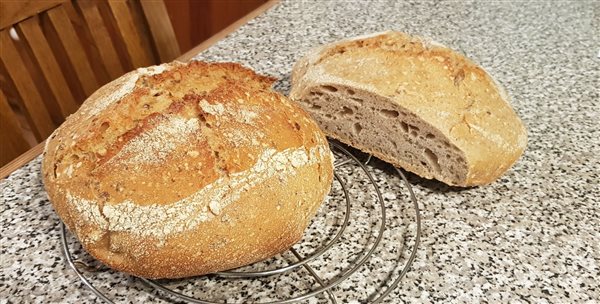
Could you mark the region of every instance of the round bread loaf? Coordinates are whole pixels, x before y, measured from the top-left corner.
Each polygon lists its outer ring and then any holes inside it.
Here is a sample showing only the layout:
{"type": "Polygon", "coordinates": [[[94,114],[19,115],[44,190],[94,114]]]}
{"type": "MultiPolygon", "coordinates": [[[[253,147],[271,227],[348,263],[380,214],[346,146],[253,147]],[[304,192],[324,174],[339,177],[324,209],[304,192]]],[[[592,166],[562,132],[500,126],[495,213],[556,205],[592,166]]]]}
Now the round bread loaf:
{"type": "Polygon", "coordinates": [[[268,258],[287,249],[299,240],[330,188],[333,175],[332,157],[325,136],[306,113],[283,96],[271,90],[272,80],[234,63],[208,63],[193,61],[188,64],[174,63],[139,69],[124,75],[101,88],[86,100],[79,110],[65,121],[46,142],[42,166],[44,183],[50,199],[57,213],[90,254],[112,268],[146,278],[180,278],[230,269],[268,258]]]}

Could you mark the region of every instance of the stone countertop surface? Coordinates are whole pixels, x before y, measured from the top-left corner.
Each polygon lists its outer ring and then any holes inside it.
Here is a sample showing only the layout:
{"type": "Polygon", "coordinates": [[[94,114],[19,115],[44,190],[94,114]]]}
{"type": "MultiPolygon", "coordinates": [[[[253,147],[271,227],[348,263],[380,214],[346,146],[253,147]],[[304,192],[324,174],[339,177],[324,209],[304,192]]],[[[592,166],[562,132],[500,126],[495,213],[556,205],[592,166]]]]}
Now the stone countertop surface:
{"type": "MultiPolygon", "coordinates": [[[[282,1],[196,57],[201,60],[238,62],[280,79],[275,88],[286,94],[289,90],[289,77],[293,63],[311,47],[348,37],[392,29],[431,38],[465,54],[490,72],[508,90],[514,109],[528,127],[528,149],[513,168],[491,185],[466,189],[453,188],[407,174],[421,208],[422,234],[415,261],[406,276],[386,299],[387,303],[475,302],[548,303],[600,303],[600,35],[600,2],[596,1],[308,1],[282,1]]],[[[0,182],[1,246],[0,303],[101,303],[65,264],[61,248],[59,222],[41,185],[39,156],[0,182]]],[[[339,302],[356,303],[370,300],[369,295],[385,289],[386,281],[397,277],[414,243],[414,210],[398,177],[382,162],[374,161],[367,166],[376,176],[388,213],[387,233],[371,260],[347,280],[332,290],[339,302]]],[[[349,267],[348,257],[362,253],[360,246],[372,242],[372,231],[382,217],[379,210],[368,206],[374,201],[373,191],[357,168],[348,166],[335,168],[350,186],[353,208],[357,208],[344,235],[332,249],[309,265],[327,280],[336,279],[336,273],[349,267]]],[[[256,282],[229,281],[212,277],[165,283],[182,292],[196,296],[208,295],[219,301],[237,302],[276,299],[283,294],[296,294],[303,288],[315,288],[316,283],[301,269],[286,277],[261,279],[256,282]]],[[[84,274],[110,298],[119,303],[177,302],[135,278],[97,266],[101,270],[84,274]]],[[[331,217],[317,219],[306,233],[307,242],[294,246],[300,253],[306,254],[338,227],[343,216],[335,199],[331,199],[319,213],[331,217]]],[[[69,234],[70,245],[77,259],[95,265],[69,234]]],[[[284,253],[278,260],[261,263],[266,267],[294,259],[284,253]]],[[[305,302],[311,303],[328,302],[323,295],[305,302]]],[[[334,183],[334,192],[341,190],[334,183]]]]}

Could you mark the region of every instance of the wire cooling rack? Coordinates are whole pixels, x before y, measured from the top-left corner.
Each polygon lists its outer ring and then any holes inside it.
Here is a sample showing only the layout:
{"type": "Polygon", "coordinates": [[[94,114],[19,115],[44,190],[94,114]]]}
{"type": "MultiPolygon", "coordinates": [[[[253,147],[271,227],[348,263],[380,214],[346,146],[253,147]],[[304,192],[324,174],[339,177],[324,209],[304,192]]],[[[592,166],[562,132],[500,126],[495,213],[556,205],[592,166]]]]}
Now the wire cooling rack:
{"type": "Polygon", "coordinates": [[[152,280],[134,277],[108,269],[83,251],[74,237],[67,232],[65,226],[61,223],[61,240],[66,262],[84,284],[100,299],[107,303],[113,303],[119,296],[114,294],[111,299],[111,290],[120,287],[125,293],[138,292],[165,302],[188,303],[293,303],[305,300],[320,303],[336,303],[340,301],[357,300],[361,302],[378,303],[385,299],[400,283],[410,268],[415,258],[421,235],[421,222],[418,203],[410,185],[402,172],[394,167],[391,172],[399,177],[391,190],[388,184],[386,190],[382,195],[382,180],[371,172],[376,171],[382,175],[387,173],[367,165],[372,157],[346,147],[334,141],[329,141],[335,157],[334,183],[331,193],[306,231],[303,239],[286,252],[268,260],[233,270],[193,278],[176,280],[152,280]],[[409,197],[409,203],[397,197],[409,197]]]}

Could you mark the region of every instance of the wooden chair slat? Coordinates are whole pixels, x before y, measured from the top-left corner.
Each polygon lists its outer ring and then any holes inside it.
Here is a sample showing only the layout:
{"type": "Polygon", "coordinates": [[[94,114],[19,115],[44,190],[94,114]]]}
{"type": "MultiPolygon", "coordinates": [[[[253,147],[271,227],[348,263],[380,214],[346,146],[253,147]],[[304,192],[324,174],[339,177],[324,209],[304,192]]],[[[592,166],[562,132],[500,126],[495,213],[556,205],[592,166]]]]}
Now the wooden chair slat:
{"type": "Polygon", "coordinates": [[[0,148],[0,164],[5,164],[26,151],[31,148],[25,139],[22,132],[17,119],[8,102],[4,92],[0,91],[0,135],[4,144],[0,148]]]}
{"type": "Polygon", "coordinates": [[[134,22],[137,32],[141,38],[143,50],[147,53],[149,57],[153,64],[159,63],[160,59],[157,51],[152,39],[150,29],[147,22],[142,8],[139,0],[128,0],[127,3],[130,9],[134,22]]]}
{"type": "Polygon", "coordinates": [[[61,6],[64,10],[69,18],[80,41],[81,41],[86,53],[87,57],[91,59],[89,62],[92,68],[94,74],[100,86],[108,82],[112,79],[107,71],[107,67],[105,66],[98,48],[97,43],[94,39],[82,13],[81,9],[78,5],[82,1],[67,2],[61,6]]]}
{"type": "Polygon", "coordinates": [[[164,17],[169,15],[168,14],[164,1],[139,0],[147,20],[150,31],[156,46],[157,51],[161,62],[168,62],[174,60],[181,53],[175,34],[173,27],[169,19],[164,17]]]}
{"type": "Polygon", "coordinates": [[[36,15],[44,11],[68,1],[69,0],[47,0],[39,1],[33,0],[11,1],[0,1],[0,29],[4,29],[32,16],[36,15]]]}
{"type": "Polygon", "coordinates": [[[86,96],[91,95],[99,86],[98,82],[89,61],[84,48],[79,38],[78,38],[74,28],[65,10],[61,5],[46,12],[50,21],[54,27],[62,45],[63,45],[70,62],[75,70],[77,77],[86,96]]]}
{"type": "MultiPolygon", "coordinates": [[[[84,92],[79,79],[78,74],[70,60],[65,47],[60,39],[56,29],[53,25],[48,15],[49,10],[39,15],[40,22],[40,26],[49,45],[68,85],[68,88],[78,104],[85,100],[86,95],[84,92]]],[[[54,107],[58,109],[58,105],[54,107]]],[[[61,119],[63,118],[60,112],[61,119]]],[[[52,8],[57,9],[60,7],[52,8]]]]}
{"type": "Polygon", "coordinates": [[[144,49],[145,44],[137,30],[134,19],[126,1],[122,0],[112,0],[108,2],[114,17],[116,24],[125,44],[129,56],[134,68],[148,66],[153,64],[153,60],[151,57],[151,49],[144,49]]]}
{"type": "Polygon", "coordinates": [[[48,42],[41,29],[38,16],[34,16],[18,24],[18,28],[22,33],[31,49],[48,84],[62,113],[64,118],[76,111],[79,106],[70,90],[66,80],[48,43],[48,42]]]}
{"type": "MultiPolygon", "coordinates": [[[[21,59],[24,64],[20,69],[32,80],[28,87],[31,89],[35,89],[41,97],[43,104],[37,106],[47,111],[54,125],[59,125],[64,119],[63,115],[56,101],[56,99],[41,69],[36,60],[32,50],[25,39],[23,33],[19,33],[20,31],[18,27],[14,27],[14,33],[10,32],[13,44],[21,59]]],[[[17,101],[23,113],[27,112],[20,94],[17,94],[18,98],[13,100],[17,101]]],[[[37,122],[32,120],[28,117],[28,124],[34,124],[37,122]]],[[[11,75],[8,72],[4,75],[11,75]]],[[[6,89],[4,94],[8,93],[6,89]]]]}
{"type": "Polygon", "coordinates": [[[125,71],[122,65],[107,28],[105,25],[97,6],[94,2],[87,0],[77,2],[89,29],[93,39],[97,46],[97,49],[100,54],[100,59],[102,60],[111,79],[115,79],[125,73],[125,71]]]}
{"type": "Polygon", "coordinates": [[[49,136],[53,131],[55,127],[50,116],[48,111],[44,106],[44,102],[39,92],[31,87],[34,82],[28,71],[24,68],[25,64],[13,42],[7,29],[0,32],[0,42],[2,46],[0,49],[0,57],[20,96],[32,127],[32,130],[38,140],[42,140],[49,136]]]}

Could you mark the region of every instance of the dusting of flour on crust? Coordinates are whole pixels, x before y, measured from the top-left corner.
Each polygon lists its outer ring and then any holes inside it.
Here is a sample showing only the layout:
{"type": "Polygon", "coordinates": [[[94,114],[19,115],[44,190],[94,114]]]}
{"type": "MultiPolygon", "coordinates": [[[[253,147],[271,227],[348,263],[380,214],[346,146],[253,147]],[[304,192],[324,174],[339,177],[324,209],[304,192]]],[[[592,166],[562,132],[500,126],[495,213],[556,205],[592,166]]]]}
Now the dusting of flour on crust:
{"type": "Polygon", "coordinates": [[[144,237],[154,237],[163,241],[172,234],[188,231],[196,227],[201,223],[212,219],[230,204],[236,202],[242,194],[271,178],[278,176],[283,177],[293,176],[296,172],[296,168],[311,165],[319,161],[328,155],[329,151],[326,145],[318,145],[308,151],[303,147],[278,151],[271,149],[265,149],[260,156],[254,166],[244,171],[222,177],[191,195],[176,202],[165,205],[157,204],[139,205],[129,200],[123,201],[117,204],[105,204],[101,211],[96,202],[77,197],[68,193],[67,198],[68,203],[76,210],[84,215],[89,221],[98,225],[100,229],[116,232],[125,232],[144,237]]]}
{"type": "Polygon", "coordinates": [[[166,120],[147,132],[141,134],[125,145],[110,161],[117,160],[125,164],[138,164],[157,163],[165,160],[170,153],[178,146],[188,140],[189,136],[195,133],[199,130],[199,120],[196,118],[186,119],[175,116],[168,116],[166,120]]]}
{"type": "Polygon", "coordinates": [[[120,83],[115,85],[107,84],[111,87],[105,87],[108,94],[102,98],[96,99],[95,103],[87,113],[91,116],[95,116],[112,104],[123,98],[134,90],[136,83],[140,76],[145,75],[154,75],[159,74],[169,69],[169,64],[161,64],[161,65],[139,68],[136,70],[128,73],[124,75],[119,79],[120,83]]]}
{"type": "Polygon", "coordinates": [[[205,112],[212,115],[219,116],[217,115],[222,115],[225,111],[225,109],[223,105],[219,103],[213,105],[209,104],[207,100],[203,99],[199,103],[200,108],[205,112]]]}
{"type": "Polygon", "coordinates": [[[248,124],[251,124],[253,121],[258,115],[256,112],[249,110],[244,109],[240,109],[239,112],[239,113],[236,118],[241,118],[237,120],[241,121],[240,122],[248,124]]]}

